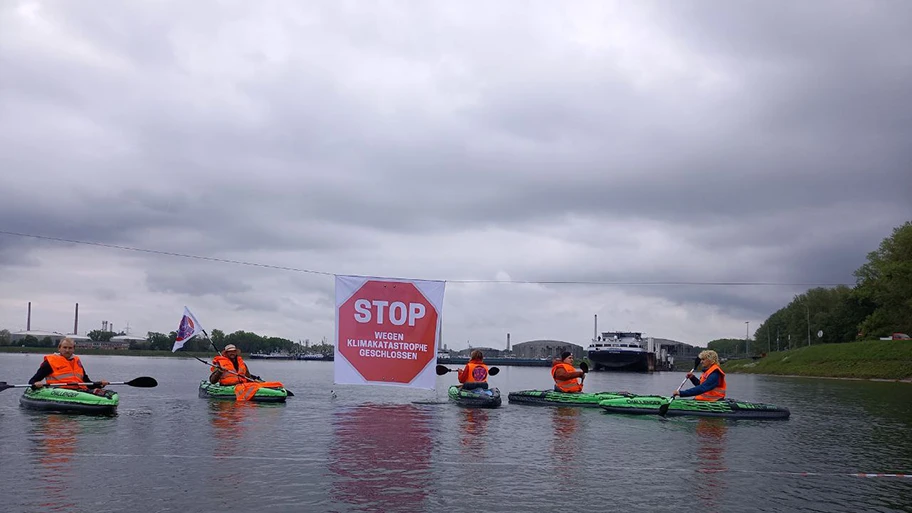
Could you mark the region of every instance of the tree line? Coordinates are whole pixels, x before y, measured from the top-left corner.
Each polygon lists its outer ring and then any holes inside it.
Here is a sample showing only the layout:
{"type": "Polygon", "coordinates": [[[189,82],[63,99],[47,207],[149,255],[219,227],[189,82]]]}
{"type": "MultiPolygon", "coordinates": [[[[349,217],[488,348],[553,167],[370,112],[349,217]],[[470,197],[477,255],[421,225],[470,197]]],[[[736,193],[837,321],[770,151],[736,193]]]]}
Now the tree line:
{"type": "Polygon", "coordinates": [[[753,340],[735,339],[720,339],[710,342],[708,347],[722,354],[758,354],[770,351],[791,349],[814,344],[842,343],[890,336],[894,333],[912,334],[912,220],[894,229],[891,236],[884,239],[877,249],[867,254],[867,261],[853,273],[857,281],[854,287],[813,288],[795,296],[789,303],[770,315],[754,332],[753,340]]]}

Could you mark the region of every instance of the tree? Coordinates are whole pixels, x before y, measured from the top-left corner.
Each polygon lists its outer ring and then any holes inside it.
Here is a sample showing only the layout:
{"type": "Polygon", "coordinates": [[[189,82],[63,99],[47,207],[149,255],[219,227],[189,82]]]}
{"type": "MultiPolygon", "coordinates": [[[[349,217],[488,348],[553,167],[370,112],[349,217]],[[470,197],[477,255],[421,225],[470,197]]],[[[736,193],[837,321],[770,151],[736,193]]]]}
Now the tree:
{"type": "Polygon", "coordinates": [[[912,333],[912,220],[894,229],[892,235],[882,241],[878,249],[868,254],[867,261],[855,272],[856,280],[856,288],[860,302],[875,306],[873,312],[869,313],[861,324],[861,330],[867,337],[884,336],[896,332],[912,333]]]}
{"type": "Polygon", "coordinates": [[[90,339],[97,342],[100,341],[110,341],[111,338],[117,334],[113,331],[95,330],[90,331],[86,334],[90,339]]]}
{"type": "Polygon", "coordinates": [[[0,345],[5,346],[11,344],[11,335],[8,329],[0,329],[0,345]]]}
{"type": "Polygon", "coordinates": [[[212,341],[218,348],[224,348],[225,334],[222,330],[218,329],[213,329],[211,333],[211,337],[210,337],[212,341]]]}

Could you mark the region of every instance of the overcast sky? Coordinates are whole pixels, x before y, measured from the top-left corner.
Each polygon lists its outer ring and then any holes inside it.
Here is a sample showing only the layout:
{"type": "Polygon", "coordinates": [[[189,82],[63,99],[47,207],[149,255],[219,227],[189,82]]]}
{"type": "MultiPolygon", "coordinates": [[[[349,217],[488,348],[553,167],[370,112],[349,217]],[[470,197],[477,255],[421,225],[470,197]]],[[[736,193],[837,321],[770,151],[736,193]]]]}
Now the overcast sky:
{"type": "Polygon", "coordinates": [[[296,340],[334,338],[334,273],[450,280],[445,291],[443,334],[448,347],[494,346],[547,337],[587,345],[598,313],[600,331],[633,330],[702,346],[714,338],[742,336],[813,283],[854,283],[853,272],[893,229],[912,217],[912,1],[696,2],[122,2],[8,1],[0,5],[0,230],[318,271],[304,273],[0,234],[0,328],[25,329],[28,300],[32,302],[32,328],[71,332],[75,302],[80,304],[80,334],[109,322],[137,333],[175,330],[186,304],[207,329],[244,330],[296,340]],[[598,282],[774,282],[762,286],[489,283],[483,280],[598,282]]]}

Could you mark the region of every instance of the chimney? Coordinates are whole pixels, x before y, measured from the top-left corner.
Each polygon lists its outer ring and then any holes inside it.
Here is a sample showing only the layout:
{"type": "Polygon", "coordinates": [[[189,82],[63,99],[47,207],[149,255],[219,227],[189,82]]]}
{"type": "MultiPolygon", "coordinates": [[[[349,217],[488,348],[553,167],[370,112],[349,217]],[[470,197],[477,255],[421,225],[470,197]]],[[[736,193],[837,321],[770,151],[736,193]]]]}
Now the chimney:
{"type": "Polygon", "coordinates": [[[31,302],[28,302],[28,309],[27,324],[26,331],[30,331],[31,308],[31,302]]]}
{"type": "Polygon", "coordinates": [[[76,303],[75,307],[75,311],[74,324],[73,335],[78,334],[78,303],[76,303]]]}
{"type": "Polygon", "coordinates": [[[507,333],[507,340],[506,351],[510,352],[510,333],[507,333]]]}
{"type": "Polygon", "coordinates": [[[596,341],[598,338],[598,331],[597,314],[595,314],[594,317],[594,332],[593,341],[596,341]]]}

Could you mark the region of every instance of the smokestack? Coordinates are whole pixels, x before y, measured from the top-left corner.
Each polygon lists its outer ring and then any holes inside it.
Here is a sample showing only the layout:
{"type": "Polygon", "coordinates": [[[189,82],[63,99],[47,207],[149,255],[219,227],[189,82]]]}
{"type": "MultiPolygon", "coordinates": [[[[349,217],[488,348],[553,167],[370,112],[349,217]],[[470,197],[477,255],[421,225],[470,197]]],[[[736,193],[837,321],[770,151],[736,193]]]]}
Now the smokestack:
{"type": "Polygon", "coordinates": [[[510,351],[510,333],[507,333],[507,343],[506,350],[509,351],[510,351]]]}
{"type": "Polygon", "coordinates": [[[26,331],[30,331],[31,308],[31,302],[28,302],[28,309],[27,322],[27,326],[26,331]]]}
{"type": "Polygon", "coordinates": [[[596,341],[598,338],[598,331],[597,314],[595,314],[594,317],[594,332],[593,341],[596,341]]]}
{"type": "Polygon", "coordinates": [[[78,303],[76,303],[75,307],[75,311],[74,324],[73,335],[78,334],[78,303]]]}

